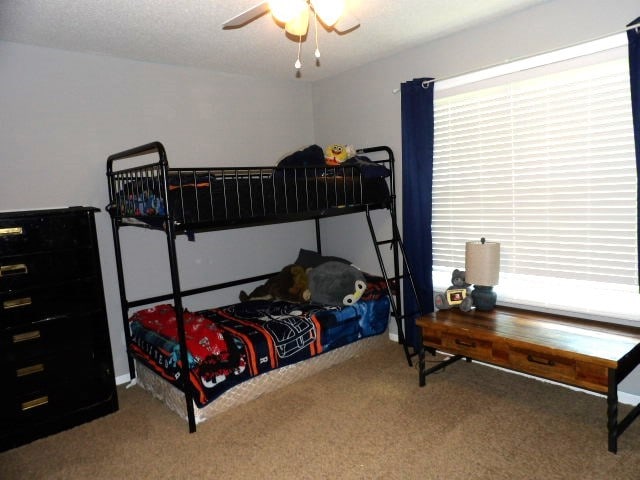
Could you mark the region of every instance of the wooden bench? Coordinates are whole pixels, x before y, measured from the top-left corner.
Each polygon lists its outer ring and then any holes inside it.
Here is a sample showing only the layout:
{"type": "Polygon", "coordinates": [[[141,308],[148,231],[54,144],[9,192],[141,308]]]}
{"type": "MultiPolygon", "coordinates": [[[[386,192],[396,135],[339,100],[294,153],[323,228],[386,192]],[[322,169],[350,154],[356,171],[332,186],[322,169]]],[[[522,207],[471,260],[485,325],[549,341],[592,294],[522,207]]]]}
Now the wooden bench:
{"type": "Polygon", "coordinates": [[[618,422],[618,385],[640,362],[640,328],[583,320],[562,316],[503,307],[498,307],[490,312],[474,311],[465,313],[457,309],[441,310],[419,318],[416,323],[421,328],[422,346],[419,357],[419,385],[424,386],[428,375],[464,358],[468,361],[476,360],[607,395],[608,450],[617,453],[617,439],[640,413],[640,404],[635,406],[624,419],[618,422]],[[437,350],[453,355],[429,369],[425,369],[425,351],[434,354],[437,350]]]}

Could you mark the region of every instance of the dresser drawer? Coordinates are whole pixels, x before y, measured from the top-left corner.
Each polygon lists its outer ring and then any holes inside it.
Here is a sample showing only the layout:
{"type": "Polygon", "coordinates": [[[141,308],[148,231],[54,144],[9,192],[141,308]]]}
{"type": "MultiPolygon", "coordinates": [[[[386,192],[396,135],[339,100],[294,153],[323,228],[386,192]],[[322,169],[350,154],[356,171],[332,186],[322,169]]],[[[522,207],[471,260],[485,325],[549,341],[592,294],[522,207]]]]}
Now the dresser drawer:
{"type": "Polygon", "coordinates": [[[444,332],[441,336],[442,343],[442,347],[447,351],[479,360],[491,361],[493,358],[493,344],[491,341],[483,340],[461,334],[456,334],[448,332],[444,332]]]}
{"type": "Polygon", "coordinates": [[[93,252],[86,247],[74,250],[63,250],[55,252],[47,252],[24,255],[17,255],[0,257],[0,292],[56,283],[73,280],[73,279],[95,275],[96,267],[93,252]]]}
{"type": "Polygon", "coordinates": [[[65,350],[16,359],[3,365],[0,377],[4,387],[12,394],[0,396],[0,418],[7,422],[20,423],[53,416],[59,416],[107,400],[114,394],[113,377],[110,350],[91,343],[78,344],[70,340],[70,348],[65,350]]]}
{"type": "Polygon", "coordinates": [[[72,383],[74,379],[90,377],[98,368],[95,362],[95,357],[92,352],[90,343],[83,345],[76,345],[76,349],[42,355],[35,357],[16,360],[2,365],[2,372],[3,384],[7,385],[9,390],[19,395],[37,390],[52,390],[58,386],[72,383]]]}
{"type": "Polygon", "coordinates": [[[48,320],[32,324],[24,324],[12,326],[0,330],[0,357],[3,363],[11,364],[12,368],[20,363],[35,362],[42,358],[66,351],[72,352],[84,345],[98,345],[104,343],[104,337],[109,335],[104,324],[106,322],[103,311],[97,313],[74,316],[65,316],[55,317],[48,320]]]}
{"type": "Polygon", "coordinates": [[[92,245],[92,232],[90,215],[67,212],[50,215],[18,215],[14,216],[0,215],[0,255],[4,256],[65,248],[73,248],[92,245]]]}
{"type": "Polygon", "coordinates": [[[53,318],[71,316],[89,311],[93,311],[97,308],[103,308],[104,301],[101,290],[95,279],[83,279],[77,281],[64,283],[46,287],[42,286],[21,290],[0,293],[0,326],[4,327],[19,324],[45,321],[53,318]]]}
{"type": "Polygon", "coordinates": [[[576,365],[575,361],[569,358],[524,348],[510,346],[509,351],[509,360],[512,368],[519,371],[543,377],[552,380],[564,381],[565,382],[574,380],[576,377],[576,365]]]}
{"type": "Polygon", "coordinates": [[[35,421],[56,421],[68,415],[70,416],[81,410],[92,408],[98,404],[111,401],[116,394],[112,384],[113,380],[108,380],[106,375],[97,375],[86,378],[77,383],[62,383],[29,391],[19,392],[12,396],[4,395],[0,397],[0,429],[12,429],[19,425],[31,424],[35,421]]]}

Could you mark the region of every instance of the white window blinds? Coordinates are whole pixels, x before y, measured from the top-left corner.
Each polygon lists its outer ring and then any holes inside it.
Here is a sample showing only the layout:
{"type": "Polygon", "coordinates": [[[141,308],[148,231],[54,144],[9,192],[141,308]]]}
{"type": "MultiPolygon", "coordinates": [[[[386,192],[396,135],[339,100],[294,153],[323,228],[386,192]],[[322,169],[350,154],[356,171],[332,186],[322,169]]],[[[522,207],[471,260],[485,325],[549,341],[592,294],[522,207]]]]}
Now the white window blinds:
{"type": "Polygon", "coordinates": [[[436,95],[433,202],[434,271],[450,273],[452,269],[464,267],[464,242],[482,238],[501,243],[501,273],[499,297],[519,304],[534,305],[564,310],[594,312],[599,315],[638,319],[638,312],[614,312],[611,295],[634,295],[637,302],[636,199],[636,176],[627,59],[626,54],[589,65],[554,64],[552,68],[525,72],[527,78],[506,76],[493,81],[494,85],[448,96],[436,95]]]}

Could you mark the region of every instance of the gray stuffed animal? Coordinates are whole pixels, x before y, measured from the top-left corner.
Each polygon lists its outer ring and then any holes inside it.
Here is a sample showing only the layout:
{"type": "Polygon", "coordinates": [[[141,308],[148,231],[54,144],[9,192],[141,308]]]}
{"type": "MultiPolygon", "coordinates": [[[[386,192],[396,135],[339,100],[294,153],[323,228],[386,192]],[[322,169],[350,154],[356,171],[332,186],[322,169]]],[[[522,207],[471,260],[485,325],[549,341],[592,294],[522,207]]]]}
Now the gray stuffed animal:
{"type": "Polygon", "coordinates": [[[308,283],[311,296],[311,302],[321,304],[337,306],[352,305],[360,299],[366,289],[366,281],[362,272],[352,265],[337,261],[328,261],[317,266],[308,271],[308,283]]]}
{"type": "Polygon", "coordinates": [[[469,285],[466,281],[465,276],[465,272],[458,269],[455,269],[452,273],[451,285],[444,294],[437,294],[435,297],[435,305],[439,310],[449,309],[455,306],[456,307],[465,312],[470,311],[473,305],[473,301],[469,293],[469,285]]]}

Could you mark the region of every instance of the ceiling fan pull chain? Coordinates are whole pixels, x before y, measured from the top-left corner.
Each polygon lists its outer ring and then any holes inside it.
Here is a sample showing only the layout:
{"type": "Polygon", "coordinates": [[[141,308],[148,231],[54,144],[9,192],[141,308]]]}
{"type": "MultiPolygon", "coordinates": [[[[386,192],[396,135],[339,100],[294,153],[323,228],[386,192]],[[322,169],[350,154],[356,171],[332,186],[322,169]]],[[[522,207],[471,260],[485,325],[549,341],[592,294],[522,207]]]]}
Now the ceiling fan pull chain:
{"type": "Polygon", "coordinates": [[[317,14],[314,9],[315,30],[315,39],[316,47],[314,55],[315,53],[315,58],[318,59],[320,58],[320,53],[318,43],[318,23],[317,14]]]}
{"type": "Polygon", "coordinates": [[[300,53],[301,49],[302,35],[300,35],[299,38],[298,46],[297,59],[295,63],[295,68],[299,70],[301,68],[300,53]]]}

